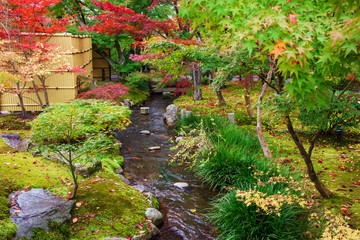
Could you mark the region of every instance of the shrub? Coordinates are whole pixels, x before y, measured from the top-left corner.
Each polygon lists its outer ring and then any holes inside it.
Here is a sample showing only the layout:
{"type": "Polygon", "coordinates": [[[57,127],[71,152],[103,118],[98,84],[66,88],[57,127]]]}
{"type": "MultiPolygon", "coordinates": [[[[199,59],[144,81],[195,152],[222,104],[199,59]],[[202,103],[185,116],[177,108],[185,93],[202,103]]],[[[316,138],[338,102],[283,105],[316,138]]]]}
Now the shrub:
{"type": "Polygon", "coordinates": [[[220,231],[219,239],[233,240],[242,239],[304,239],[308,239],[306,233],[309,229],[309,222],[306,221],[308,215],[308,211],[296,205],[285,205],[279,212],[279,214],[265,214],[254,204],[247,205],[243,202],[239,201],[235,191],[231,191],[214,203],[214,211],[209,215],[213,222],[216,224],[220,231]]]}
{"type": "MultiPolygon", "coordinates": [[[[129,118],[130,112],[126,107],[117,106],[105,101],[97,100],[76,100],[68,104],[61,104],[52,106],[48,108],[31,123],[33,141],[39,145],[40,149],[55,152],[65,160],[71,172],[75,185],[73,197],[75,197],[77,188],[77,176],[74,165],[75,162],[83,163],[92,162],[116,155],[116,141],[113,135],[113,131],[124,129],[130,122],[129,118]]],[[[114,165],[118,165],[115,161],[114,165]]]]}
{"type": "Polygon", "coordinates": [[[130,74],[125,78],[125,85],[131,89],[137,89],[146,92],[150,92],[150,89],[149,84],[151,80],[149,76],[147,74],[135,72],[130,74]]]}
{"type": "Polygon", "coordinates": [[[360,96],[357,94],[348,92],[339,99],[335,98],[330,102],[331,109],[330,116],[329,113],[329,108],[322,106],[317,106],[316,108],[309,110],[305,108],[301,109],[300,113],[298,117],[304,125],[309,127],[313,129],[317,129],[322,130],[325,132],[329,132],[336,128],[348,128],[353,126],[358,127],[360,124],[360,96]]]}
{"type": "Polygon", "coordinates": [[[120,83],[116,83],[118,84],[114,84],[106,86],[100,86],[97,88],[81,93],[76,97],[79,99],[97,99],[106,100],[115,99],[120,96],[125,95],[129,89],[128,87],[124,86],[120,83]]]}

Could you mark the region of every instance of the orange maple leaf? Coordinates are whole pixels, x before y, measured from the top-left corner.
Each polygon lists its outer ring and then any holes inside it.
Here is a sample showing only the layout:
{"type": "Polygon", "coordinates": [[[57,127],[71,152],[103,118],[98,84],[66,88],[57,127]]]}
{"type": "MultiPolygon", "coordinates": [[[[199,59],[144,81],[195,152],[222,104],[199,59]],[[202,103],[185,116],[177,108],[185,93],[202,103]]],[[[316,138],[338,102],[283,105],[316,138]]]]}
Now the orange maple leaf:
{"type": "Polygon", "coordinates": [[[273,51],[270,52],[270,54],[274,54],[274,59],[276,59],[279,55],[283,56],[282,52],[286,50],[287,49],[285,43],[286,45],[286,42],[281,40],[279,40],[275,45],[273,48],[273,51]]]}

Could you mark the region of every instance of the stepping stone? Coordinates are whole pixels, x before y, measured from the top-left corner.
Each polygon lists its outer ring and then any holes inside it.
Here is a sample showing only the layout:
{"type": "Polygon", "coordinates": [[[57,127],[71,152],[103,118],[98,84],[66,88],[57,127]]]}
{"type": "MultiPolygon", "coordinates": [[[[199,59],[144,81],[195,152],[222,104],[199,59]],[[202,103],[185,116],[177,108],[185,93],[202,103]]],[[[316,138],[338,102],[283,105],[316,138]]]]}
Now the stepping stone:
{"type": "Polygon", "coordinates": [[[235,124],[235,113],[228,113],[228,119],[230,123],[235,124]]]}
{"type": "Polygon", "coordinates": [[[185,188],[189,187],[189,184],[184,182],[176,182],[178,183],[174,183],[174,187],[175,186],[182,189],[185,188]]]}
{"type": "Polygon", "coordinates": [[[140,114],[145,115],[149,114],[149,107],[141,107],[140,110],[140,114]]]}
{"type": "MultiPolygon", "coordinates": [[[[163,98],[170,98],[171,96],[171,92],[163,92],[162,94],[163,98]]],[[[156,225],[156,224],[155,223],[155,225],[156,225]]]]}
{"type": "Polygon", "coordinates": [[[155,146],[153,147],[149,147],[148,150],[151,151],[156,151],[161,149],[161,147],[159,146],[155,146]]]}
{"type": "Polygon", "coordinates": [[[150,131],[146,130],[142,130],[140,133],[140,134],[145,135],[149,135],[152,133],[150,131]]]}

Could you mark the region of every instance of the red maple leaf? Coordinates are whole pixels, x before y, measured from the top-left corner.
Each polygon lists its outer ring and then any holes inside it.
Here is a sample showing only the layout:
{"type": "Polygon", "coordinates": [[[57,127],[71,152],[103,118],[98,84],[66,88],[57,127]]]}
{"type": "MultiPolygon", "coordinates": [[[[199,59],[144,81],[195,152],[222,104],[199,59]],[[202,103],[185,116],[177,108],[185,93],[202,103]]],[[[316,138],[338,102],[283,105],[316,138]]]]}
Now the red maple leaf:
{"type": "Polygon", "coordinates": [[[293,23],[297,25],[298,25],[296,18],[297,16],[301,16],[299,15],[293,14],[289,14],[290,25],[292,23],[293,23]]]}

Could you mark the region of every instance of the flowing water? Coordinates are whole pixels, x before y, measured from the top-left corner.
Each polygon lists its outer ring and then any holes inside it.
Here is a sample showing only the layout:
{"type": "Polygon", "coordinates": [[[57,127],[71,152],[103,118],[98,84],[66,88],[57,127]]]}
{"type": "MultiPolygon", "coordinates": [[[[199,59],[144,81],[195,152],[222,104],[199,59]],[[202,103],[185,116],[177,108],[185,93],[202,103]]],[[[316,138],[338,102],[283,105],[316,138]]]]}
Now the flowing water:
{"type": "Polygon", "coordinates": [[[215,197],[216,193],[212,192],[207,186],[202,184],[192,171],[188,170],[185,166],[174,166],[169,164],[170,155],[176,153],[169,149],[175,145],[168,140],[175,135],[165,124],[162,117],[167,105],[171,103],[170,100],[164,100],[161,95],[152,95],[147,105],[150,109],[150,115],[140,115],[139,108],[133,109],[131,117],[132,123],[124,130],[117,137],[122,144],[121,155],[125,158],[124,169],[124,174],[130,181],[132,185],[141,185],[145,187],[145,191],[150,191],[158,198],[160,205],[160,210],[165,217],[165,221],[160,229],[161,234],[152,238],[159,240],[198,240],[215,239],[213,228],[203,215],[210,206],[211,200],[215,197]],[[172,185],[177,182],[185,182],[191,186],[185,190],[180,189],[172,185]],[[162,150],[154,152],[150,152],[147,147],[160,146],[162,150]],[[140,135],[141,130],[147,130],[151,132],[151,135],[140,135]]]}

